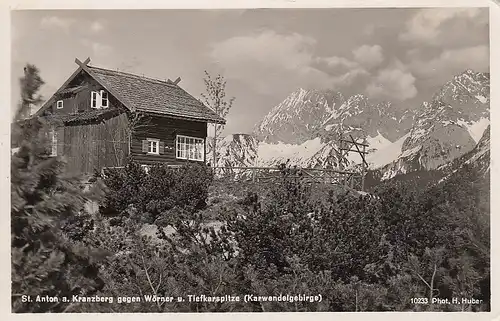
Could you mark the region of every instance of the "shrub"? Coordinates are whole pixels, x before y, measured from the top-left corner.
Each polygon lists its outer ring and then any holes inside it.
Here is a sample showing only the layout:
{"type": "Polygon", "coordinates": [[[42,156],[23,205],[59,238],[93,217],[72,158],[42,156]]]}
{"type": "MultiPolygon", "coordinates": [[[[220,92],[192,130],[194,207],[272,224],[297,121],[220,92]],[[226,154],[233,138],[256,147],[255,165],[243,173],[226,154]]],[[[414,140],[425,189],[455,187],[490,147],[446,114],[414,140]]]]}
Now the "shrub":
{"type": "MultiPolygon", "coordinates": [[[[239,263],[253,273],[249,274],[251,287],[271,287],[275,292],[280,289],[277,284],[287,284],[292,276],[311,289],[318,290],[314,275],[328,272],[333,283],[321,289],[329,294],[344,283],[344,289],[351,289],[353,276],[363,285],[367,296],[365,304],[359,303],[358,309],[375,310],[389,310],[420,309],[401,299],[408,295],[429,297],[441,293],[442,297],[460,296],[462,292],[472,296],[486,297],[489,289],[482,285],[489,277],[489,265],[482,254],[488,252],[488,242],[479,242],[486,233],[488,225],[486,220],[472,220],[482,216],[472,176],[465,180],[453,179],[442,185],[421,190],[412,182],[389,182],[380,186],[369,196],[356,197],[346,194],[336,195],[332,193],[321,201],[313,201],[314,189],[302,182],[299,170],[283,168],[281,181],[265,194],[263,202],[258,194],[249,194],[242,203],[245,207],[244,214],[234,213],[227,215],[228,228],[233,233],[238,247],[239,263]],[[473,259],[463,259],[467,253],[475,253],[473,259]],[[301,262],[299,271],[293,268],[294,262],[301,262]],[[432,292],[423,280],[430,284],[434,274],[432,292]],[[469,289],[465,293],[455,289],[469,289]]],[[[337,298],[332,294],[332,301],[324,303],[331,309],[340,311],[353,310],[353,298],[340,300],[337,292],[337,298]]]]}
{"type": "MultiPolygon", "coordinates": [[[[485,218],[483,199],[474,191],[479,184],[472,172],[463,179],[453,177],[439,185],[423,189],[409,181],[403,182],[392,181],[381,185],[369,195],[361,196],[320,185],[305,185],[299,169],[282,167],[279,179],[268,188],[257,189],[231,208],[221,206],[219,216],[226,223],[218,231],[205,225],[203,210],[212,175],[207,168],[187,166],[177,171],[157,165],[139,180],[138,193],[134,199],[125,203],[121,218],[122,225],[113,227],[105,221],[96,221],[96,230],[87,238],[91,246],[102,244],[115,255],[105,266],[103,277],[106,283],[102,293],[118,293],[171,294],[177,297],[195,293],[243,295],[322,294],[323,302],[265,302],[212,304],[181,302],[170,304],[132,304],[125,307],[128,312],[205,311],[414,311],[427,310],[433,307],[412,304],[410,299],[417,297],[477,297],[489,302],[489,241],[481,239],[488,235],[489,220],[485,218]],[[158,236],[165,242],[157,243],[138,234],[138,218],[147,215],[158,227],[158,236]],[[161,228],[166,225],[173,226],[175,234],[167,236],[161,228]]],[[[489,303],[482,306],[439,307],[439,309],[488,310],[489,303]]],[[[109,305],[101,311],[126,311],[109,305]]],[[[118,184],[118,194],[125,189],[118,184]]],[[[86,311],[96,310],[93,304],[86,311]]]]}
{"type": "Polygon", "coordinates": [[[107,215],[131,217],[140,222],[153,223],[158,220],[163,221],[168,220],[170,214],[177,209],[193,214],[206,206],[206,200],[208,196],[208,189],[212,180],[212,172],[207,166],[200,164],[187,164],[177,169],[161,164],[152,165],[147,174],[144,168],[134,162],[129,162],[123,170],[113,170],[105,177],[104,182],[108,190],[101,211],[107,215]]]}
{"type": "Polygon", "coordinates": [[[33,118],[21,131],[20,150],[11,157],[11,228],[12,262],[12,308],[14,312],[62,312],[70,305],[64,302],[36,302],[36,296],[70,296],[74,294],[92,294],[104,285],[98,275],[97,262],[104,257],[104,253],[96,249],[83,246],[77,241],[78,235],[67,236],[61,227],[70,225],[78,219],[89,196],[82,191],[78,179],[64,176],[64,163],[58,158],[50,157],[47,127],[44,121],[33,118]],[[23,302],[23,295],[31,295],[32,302],[23,302]]]}

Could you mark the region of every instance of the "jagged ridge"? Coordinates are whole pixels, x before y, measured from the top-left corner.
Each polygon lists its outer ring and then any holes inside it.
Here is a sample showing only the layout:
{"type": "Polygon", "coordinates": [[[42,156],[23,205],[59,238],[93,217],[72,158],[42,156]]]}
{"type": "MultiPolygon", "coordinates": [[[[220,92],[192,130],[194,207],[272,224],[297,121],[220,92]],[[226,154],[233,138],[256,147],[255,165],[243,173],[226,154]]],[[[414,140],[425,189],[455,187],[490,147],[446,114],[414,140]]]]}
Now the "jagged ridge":
{"type": "MultiPolygon", "coordinates": [[[[254,135],[230,135],[219,148],[220,166],[247,166],[251,164],[261,166],[272,166],[290,159],[290,163],[305,167],[340,167],[337,144],[340,134],[347,135],[351,134],[356,138],[365,139],[370,145],[370,153],[367,158],[372,169],[379,169],[385,179],[404,173],[415,171],[436,169],[473,150],[489,123],[489,74],[479,73],[468,70],[456,76],[439,89],[429,102],[423,102],[419,108],[403,110],[389,102],[372,103],[364,95],[354,95],[346,98],[341,93],[335,92],[299,89],[290,95],[280,104],[274,107],[255,128],[254,135]]],[[[345,167],[359,162],[361,158],[353,156],[350,160],[350,164],[341,164],[345,167]]]]}

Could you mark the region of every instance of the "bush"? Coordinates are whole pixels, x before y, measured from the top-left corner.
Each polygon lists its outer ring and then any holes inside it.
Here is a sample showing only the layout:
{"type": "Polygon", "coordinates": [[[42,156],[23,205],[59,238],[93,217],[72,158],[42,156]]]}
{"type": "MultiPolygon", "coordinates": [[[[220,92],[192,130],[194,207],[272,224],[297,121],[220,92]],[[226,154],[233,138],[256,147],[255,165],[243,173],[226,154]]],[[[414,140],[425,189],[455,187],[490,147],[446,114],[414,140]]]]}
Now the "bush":
{"type": "MultiPolygon", "coordinates": [[[[43,120],[34,119],[26,123],[23,129],[17,128],[21,133],[20,150],[11,157],[11,228],[12,262],[12,311],[17,312],[60,312],[68,308],[69,302],[44,302],[36,301],[36,296],[69,296],[76,294],[90,295],[103,286],[98,274],[97,263],[106,256],[102,251],[84,246],[78,242],[80,235],[66,235],[62,227],[68,227],[79,221],[86,201],[91,196],[84,193],[77,179],[64,176],[64,163],[60,158],[50,157],[47,126],[43,120]],[[23,302],[23,295],[30,295],[33,302],[23,302]]],[[[78,226],[74,226],[68,230],[73,230],[78,226]]]]}
{"type": "MultiPolygon", "coordinates": [[[[127,189],[119,184],[110,184],[109,204],[119,204],[120,195],[137,189],[137,194],[121,205],[120,226],[111,226],[107,220],[96,221],[96,228],[85,241],[92,247],[101,245],[114,254],[103,270],[104,294],[126,295],[149,294],[184,296],[195,293],[216,295],[231,294],[277,295],[290,294],[322,295],[322,302],[289,302],[213,303],[178,302],[171,304],[140,303],[123,306],[101,305],[102,311],[116,312],[213,311],[414,311],[438,309],[478,311],[489,309],[489,240],[489,221],[481,195],[474,192],[481,184],[474,173],[453,177],[439,185],[423,189],[411,182],[386,182],[368,195],[362,196],[319,185],[306,185],[298,169],[281,167],[281,176],[272,186],[251,192],[235,206],[228,208],[221,206],[219,216],[225,223],[219,230],[205,225],[203,209],[211,180],[210,170],[203,167],[184,167],[177,171],[157,165],[146,175],[131,166],[131,176],[141,178],[136,180],[125,178],[124,182],[134,181],[139,186],[127,189]],[[472,297],[484,299],[485,304],[480,306],[436,306],[411,304],[411,297],[472,297]],[[139,217],[146,217],[157,225],[160,244],[138,234],[139,217]],[[176,232],[168,237],[163,230],[164,225],[171,225],[176,232]]],[[[96,305],[89,306],[84,311],[95,311],[96,305]]]]}
{"type": "Polygon", "coordinates": [[[148,172],[141,166],[134,162],[129,162],[123,170],[113,170],[105,177],[104,182],[108,190],[101,210],[105,215],[124,217],[131,217],[138,222],[151,223],[168,220],[173,212],[181,210],[191,214],[205,208],[208,195],[208,189],[212,181],[213,176],[211,171],[207,166],[200,164],[188,164],[177,169],[161,164],[153,165],[148,172]]]}
{"type": "MultiPolygon", "coordinates": [[[[485,237],[489,226],[488,220],[476,218],[483,217],[473,177],[465,179],[453,178],[441,185],[422,190],[411,182],[389,182],[380,186],[369,196],[336,195],[332,193],[321,201],[314,201],[314,189],[302,183],[300,173],[293,169],[284,168],[281,181],[264,195],[265,202],[256,194],[250,194],[242,203],[246,209],[244,213],[233,213],[226,216],[228,228],[233,234],[238,245],[239,261],[243,269],[251,267],[251,287],[272,288],[274,292],[281,290],[278,284],[288,284],[291,277],[311,291],[325,291],[319,293],[330,293],[343,284],[346,289],[350,289],[355,278],[356,282],[364,285],[366,300],[363,304],[359,302],[361,292],[357,292],[358,302],[356,310],[386,310],[421,309],[403,300],[407,295],[429,297],[440,293],[442,297],[463,296],[465,292],[470,297],[486,297],[490,290],[482,285],[489,280],[489,263],[482,253],[488,253],[489,243],[479,241],[485,237]],[[333,284],[319,286],[314,276],[326,273],[330,275],[333,284]],[[394,293],[408,293],[395,297],[394,293]],[[432,289],[427,287],[432,278],[432,289]],[[300,266],[299,271],[293,266],[300,266]]],[[[325,303],[329,308],[338,311],[352,311],[355,306],[353,296],[340,301],[338,293],[329,297],[325,303]]],[[[487,306],[469,308],[483,309],[487,306]]]]}

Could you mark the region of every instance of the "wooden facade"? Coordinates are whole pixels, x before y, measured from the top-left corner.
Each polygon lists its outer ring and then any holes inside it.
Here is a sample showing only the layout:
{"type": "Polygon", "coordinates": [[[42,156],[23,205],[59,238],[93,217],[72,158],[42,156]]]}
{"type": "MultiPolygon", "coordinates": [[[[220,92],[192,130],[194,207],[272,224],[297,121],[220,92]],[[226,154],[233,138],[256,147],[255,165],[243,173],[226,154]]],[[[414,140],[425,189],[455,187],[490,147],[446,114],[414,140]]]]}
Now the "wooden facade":
{"type": "Polygon", "coordinates": [[[100,117],[99,119],[83,123],[72,123],[58,128],[57,133],[58,155],[62,156],[66,159],[67,165],[67,170],[74,173],[92,173],[105,167],[119,167],[125,165],[128,157],[129,136],[128,131],[128,118],[126,113],[121,113],[120,115],[109,118],[105,117],[100,117]]]}
{"type": "MultiPolygon", "coordinates": [[[[159,162],[164,162],[173,165],[180,165],[190,161],[176,158],[176,141],[177,135],[181,135],[204,139],[206,141],[207,133],[207,123],[166,117],[151,116],[143,121],[139,130],[132,134],[131,143],[131,156],[133,160],[142,164],[149,165],[159,162]],[[161,148],[159,155],[149,154],[142,149],[143,141],[149,139],[160,139],[161,148]]],[[[206,151],[206,147],[204,147],[204,156],[206,151]]]]}
{"type": "MultiPolygon", "coordinates": [[[[48,107],[47,112],[56,115],[68,115],[94,111],[97,109],[91,107],[91,92],[94,91],[99,92],[105,89],[87,74],[82,73],[73,79],[61,93],[57,93],[53,102],[48,107]],[[59,109],[57,107],[57,102],[61,100],[63,101],[63,108],[59,109]]],[[[122,104],[117,100],[112,97],[109,97],[109,105],[108,109],[120,108],[122,104]]]]}
{"type": "Polygon", "coordinates": [[[156,163],[165,163],[171,165],[180,165],[190,162],[198,162],[191,160],[180,159],[176,157],[176,143],[177,135],[199,138],[204,140],[203,156],[206,152],[207,123],[166,117],[146,116],[144,120],[138,124],[139,130],[133,130],[127,111],[118,114],[112,113],[100,115],[95,119],[83,121],[73,121],[55,128],[57,144],[57,155],[65,157],[67,164],[67,170],[72,173],[91,173],[106,167],[123,167],[129,159],[144,165],[152,165],[156,163]],[[160,141],[161,147],[158,155],[149,153],[143,149],[143,141],[148,139],[156,139],[160,141]]]}
{"type": "Polygon", "coordinates": [[[57,155],[66,158],[68,172],[89,174],[107,167],[123,167],[129,159],[144,165],[151,165],[157,163],[165,163],[169,165],[181,165],[187,162],[205,162],[207,126],[211,116],[218,124],[225,121],[184,91],[175,83],[163,83],[159,85],[158,81],[123,73],[86,66],[80,63],[80,67],[42,107],[37,115],[57,120],[54,127],[55,139],[52,144],[57,144],[57,155]],[[200,155],[202,150],[203,160],[181,159],[176,151],[178,134],[196,142],[196,150],[200,155]],[[107,93],[107,105],[100,108],[92,108],[92,92],[107,93]],[[148,151],[147,146],[148,139],[158,140],[158,154],[148,151]],[[178,115],[184,108],[186,115],[178,115]],[[142,110],[138,110],[131,105],[139,106],[142,110]],[[151,91],[155,88],[157,95],[151,91]],[[173,104],[170,112],[169,104],[173,104]],[[136,121],[138,114],[140,121],[136,121]]]}

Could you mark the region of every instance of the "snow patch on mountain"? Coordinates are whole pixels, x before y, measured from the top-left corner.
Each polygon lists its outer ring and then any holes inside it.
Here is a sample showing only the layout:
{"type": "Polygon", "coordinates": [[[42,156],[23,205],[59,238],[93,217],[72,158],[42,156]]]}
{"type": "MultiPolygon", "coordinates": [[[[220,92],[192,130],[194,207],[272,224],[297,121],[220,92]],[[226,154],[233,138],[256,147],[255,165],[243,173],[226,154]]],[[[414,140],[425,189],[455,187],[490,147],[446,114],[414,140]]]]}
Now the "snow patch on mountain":
{"type": "Polygon", "coordinates": [[[393,143],[385,145],[381,148],[370,154],[366,158],[370,169],[377,169],[389,164],[398,158],[401,154],[404,141],[408,138],[409,134],[406,134],[393,143]]]}
{"type": "MultiPolygon", "coordinates": [[[[258,156],[257,151],[258,141],[253,136],[246,134],[232,134],[225,137],[217,146],[217,166],[226,167],[254,166],[258,156]]],[[[207,160],[211,161],[212,157],[211,152],[207,148],[207,160]]]]}
{"type": "Polygon", "coordinates": [[[488,118],[483,117],[476,121],[471,121],[467,122],[462,119],[458,120],[458,124],[466,128],[473,139],[477,144],[483,135],[490,122],[488,118]]]}
{"type": "Polygon", "coordinates": [[[481,95],[477,95],[474,97],[480,101],[480,102],[484,104],[487,103],[488,99],[485,97],[481,95]]]}
{"type": "Polygon", "coordinates": [[[236,163],[241,158],[241,165],[274,166],[289,160],[288,164],[309,167],[345,168],[353,163],[361,164],[361,158],[355,153],[349,153],[349,164],[340,164],[338,146],[339,138],[352,136],[357,140],[366,138],[369,168],[379,170],[384,178],[419,170],[433,170],[471,151],[479,141],[489,123],[489,74],[468,70],[458,75],[442,86],[430,100],[419,106],[396,106],[388,102],[373,102],[361,94],[345,97],[339,92],[300,89],[289,95],[284,101],[273,108],[260,123],[256,124],[253,138],[238,139],[229,137],[222,145],[221,157],[231,159],[230,163],[236,163]],[[244,156],[244,148],[251,149],[244,156]],[[242,148],[235,146],[241,143],[246,147],[242,148]],[[250,161],[244,160],[245,157],[250,157],[250,161]]]}
{"type": "MultiPolygon", "coordinates": [[[[488,153],[490,152],[490,127],[488,126],[485,130],[471,156],[465,163],[468,164],[472,164],[476,163],[488,153]]],[[[487,165],[487,170],[489,170],[490,164],[487,165]]],[[[489,163],[489,159],[485,160],[489,163]]],[[[486,158],[489,158],[489,154],[488,157],[486,158]]]]}
{"type": "Polygon", "coordinates": [[[306,141],[300,145],[292,144],[286,144],[281,142],[277,143],[272,143],[260,142],[258,146],[258,164],[262,166],[279,163],[280,162],[285,162],[289,160],[293,163],[300,163],[305,160],[310,158],[320,151],[321,148],[325,146],[321,141],[320,137],[306,141]]]}
{"type": "Polygon", "coordinates": [[[471,166],[479,170],[484,176],[488,176],[490,172],[491,165],[490,158],[490,125],[485,130],[481,138],[474,149],[470,152],[451,162],[443,165],[437,169],[441,171],[446,174],[440,181],[444,181],[445,180],[461,168],[466,165],[471,166]]]}
{"type": "Polygon", "coordinates": [[[369,145],[369,150],[379,150],[384,148],[392,144],[392,142],[386,138],[378,131],[377,132],[378,135],[374,137],[368,136],[366,140],[368,145],[369,145]]]}

